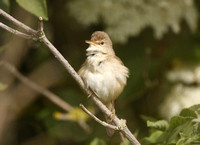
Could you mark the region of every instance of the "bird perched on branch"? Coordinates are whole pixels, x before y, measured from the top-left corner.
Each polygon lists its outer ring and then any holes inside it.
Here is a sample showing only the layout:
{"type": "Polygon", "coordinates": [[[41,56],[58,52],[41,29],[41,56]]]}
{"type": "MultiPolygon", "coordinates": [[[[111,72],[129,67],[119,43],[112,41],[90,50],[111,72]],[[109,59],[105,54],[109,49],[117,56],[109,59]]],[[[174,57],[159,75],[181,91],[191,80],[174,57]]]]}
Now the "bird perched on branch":
{"type": "MultiPolygon", "coordinates": [[[[86,60],[78,72],[87,87],[91,89],[96,95],[107,107],[113,114],[115,114],[114,103],[116,99],[122,92],[127,82],[127,79],[129,75],[129,71],[127,67],[126,68],[121,60],[121,59],[116,56],[112,46],[112,42],[108,35],[105,32],[101,31],[95,31],[91,36],[91,40],[86,40],[85,42],[89,44],[89,46],[86,50],[87,59],[86,60]]],[[[106,128],[107,134],[111,137],[115,131],[109,128],[106,128]]],[[[106,122],[112,124],[112,120],[109,116],[105,116],[106,122]]]]}

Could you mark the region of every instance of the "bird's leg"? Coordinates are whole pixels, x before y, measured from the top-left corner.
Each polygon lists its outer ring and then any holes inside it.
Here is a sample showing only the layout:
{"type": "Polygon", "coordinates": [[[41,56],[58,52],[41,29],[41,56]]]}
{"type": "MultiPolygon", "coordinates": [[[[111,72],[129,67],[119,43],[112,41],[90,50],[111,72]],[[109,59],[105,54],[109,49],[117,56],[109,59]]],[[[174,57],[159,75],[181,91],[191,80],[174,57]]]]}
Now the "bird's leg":
{"type": "Polygon", "coordinates": [[[112,104],[111,107],[111,113],[112,111],[111,119],[115,116],[115,112],[114,101],[112,101],[111,104],[112,104]]]}
{"type": "Polygon", "coordinates": [[[111,111],[111,115],[108,116],[110,120],[111,123],[115,115],[115,112],[114,101],[111,101],[107,106],[110,111],[111,111]]]}
{"type": "MultiPolygon", "coordinates": [[[[105,115],[106,122],[112,125],[115,125],[113,121],[113,119],[115,115],[114,101],[109,102],[107,105],[106,103],[107,108],[111,111],[111,114],[108,116],[105,115]]],[[[109,128],[106,128],[106,133],[107,131],[108,136],[112,136],[114,134],[114,130],[109,128]]]]}
{"type": "Polygon", "coordinates": [[[89,99],[93,94],[94,93],[90,93],[88,96],[89,99]]]}
{"type": "Polygon", "coordinates": [[[88,98],[90,98],[93,94],[97,96],[98,95],[89,88],[91,93],[88,95],[88,98]]]}

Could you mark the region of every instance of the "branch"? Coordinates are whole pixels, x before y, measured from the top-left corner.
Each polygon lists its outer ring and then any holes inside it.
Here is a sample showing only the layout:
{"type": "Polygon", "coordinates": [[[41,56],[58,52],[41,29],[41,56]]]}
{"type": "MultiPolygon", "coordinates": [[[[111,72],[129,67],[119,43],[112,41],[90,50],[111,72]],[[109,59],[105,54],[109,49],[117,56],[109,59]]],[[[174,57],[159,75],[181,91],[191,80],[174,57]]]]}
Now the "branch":
{"type": "MultiPolygon", "coordinates": [[[[122,123],[122,119],[121,121],[115,114],[114,117],[112,113],[97,97],[97,96],[88,89],[83,82],[83,81],[77,73],[69,63],[61,54],[51,43],[46,37],[44,37],[40,40],[47,46],[58,60],[62,63],[64,67],[71,75],[77,82],[80,86],[85,92],[88,95],[90,95],[90,97],[101,110],[102,112],[108,116],[113,116],[112,121],[117,125],[115,126],[121,127],[122,123]]],[[[140,144],[130,131],[126,125],[125,123],[121,131],[128,139],[133,145],[140,145],[140,144]]]]}
{"type": "Polygon", "coordinates": [[[93,93],[88,89],[87,89],[82,80],[75,70],[74,69],[69,63],[61,54],[52,44],[46,37],[47,36],[43,37],[40,41],[44,43],[50,50],[56,58],[57,59],[59,60],[64,67],[71,75],[76,81],[80,86],[86,93],[87,94],[89,95],[93,93]]]}
{"type": "MultiPolygon", "coordinates": [[[[88,89],[83,82],[83,81],[77,73],[69,63],[61,54],[51,43],[46,37],[45,35],[41,35],[43,36],[41,37],[39,36],[40,41],[46,45],[57,59],[59,60],[64,67],[71,75],[76,81],[79,85],[85,92],[94,102],[101,110],[104,114],[108,116],[112,116],[112,118],[111,118],[115,124],[127,138],[131,143],[133,145],[140,145],[140,143],[138,141],[130,131],[126,125],[125,121],[120,119],[115,115],[113,115],[111,111],[99,100],[95,94],[91,92],[92,91],[88,89]]],[[[39,28],[39,31],[43,33],[44,34],[43,29],[39,28]]],[[[10,17],[14,19],[14,18],[10,16],[9,18],[7,15],[9,14],[6,14],[6,17],[8,20],[10,17]]],[[[39,23],[43,23],[42,20],[39,20],[39,23]]],[[[21,28],[25,26],[23,25],[17,25],[20,26],[21,28]]],[[[16,21],[12,22],[16,24],[16,21]]],[[[32,33],[36,34],[34,29],[34,32],[32,33]]],[[[1,15],[2,11],[2,9],[0,12],[1,15]]],[[[3,14],[5,13],[4,11],[3,14]]]]}
{"type": "Polygon", "coordinates": [[[33,35],[37,34],[37,31],[29,27],[16,19],[2,10],[1,8],[0,11],[0,15],[1,15],[8,20],[17,26],[23,29],[28,33],[35,34],[33,35]]]}
{"type": "MultiPolygon", "coordinates": [[[[34,90],[38,92],[43,95],[50,100],[55,104],[60,107],[64,110],[68,112],[72,111],[74,108],[69,104],[61,99],[56,95],[48,90],[40,86],[26,77],[21,74],[14,66],[9,63],[4,61],[3,63],[2,61],[2,65],[10,72],[21,81],[28,86],[34,90]]],[[[85,122],[77,121],[78,124],[87,132],[89,132],[90,128],[89,127],[85,122]]]]}
{"type": "Polygon", "coordinates": [[[36,38],[32,36],[19,31],[12,28],[0,22],[0,27],[8,31],[9,31],[9,32],[21,37],[26,39],[30,39],[37,40],[36,38]]]}
{"type": "Polygon", "coordinates": [[[94,115],[88,110],[85,108],[83,104],[80,104],[80,106],[83,110],[84,111],[96,121],[105,127],[106,127],[110,128],[114,130],[118,130],[120,129],[116,126],[109,124],[106,122],[102,121],[94,115]]]}
{"type": "Polygon", "coordinates": [[[48,90],[40,86],[34,82],[22,75],[14,66],[7,62],[2,62],[2,65],[8,70],[15,76],[25,84],[34,90],[40,93],[50,100],[63,109],[68,112],[72,110],[73,108],[73,107],[61,99],[56,95],[48,90]]]}

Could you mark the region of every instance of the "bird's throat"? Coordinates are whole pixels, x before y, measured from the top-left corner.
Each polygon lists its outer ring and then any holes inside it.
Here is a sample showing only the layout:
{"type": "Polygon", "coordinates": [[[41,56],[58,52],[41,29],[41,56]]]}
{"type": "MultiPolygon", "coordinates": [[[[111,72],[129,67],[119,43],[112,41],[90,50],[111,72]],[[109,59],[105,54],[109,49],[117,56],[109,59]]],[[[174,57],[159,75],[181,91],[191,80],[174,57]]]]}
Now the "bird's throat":
{"type": "Polygon", "coordinates": [[[86,50],[87,53],[85,54],[88,56],[95,56],[97,54],[106,54],[100,47],[92,45],[90,45],[86,50]]]}

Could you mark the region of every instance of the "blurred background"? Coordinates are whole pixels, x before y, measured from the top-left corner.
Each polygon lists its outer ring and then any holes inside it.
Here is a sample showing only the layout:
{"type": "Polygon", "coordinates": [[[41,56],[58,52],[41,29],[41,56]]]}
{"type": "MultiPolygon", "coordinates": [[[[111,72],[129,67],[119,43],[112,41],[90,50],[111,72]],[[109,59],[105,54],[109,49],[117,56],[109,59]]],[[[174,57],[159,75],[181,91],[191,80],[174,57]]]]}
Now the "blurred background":
{"type": "MultiPolygon", "coordinates": [[[[149,131],[146,125],[147,118],[162,119],[170,120],[172,116],[178,114],[182,108],[200,103],[200,26],[199,22],[200,10],[200,1],[196,0],[133,0],[64,0],[48,1],[42,0],[37,0],[33,2],[26,0],[1,0],[0,4],[0,8],[7,12],[22,22],[37,30],[37,16],[43,16],[44,20],[44,30],[47,37],[77,71],[85,59],[85,50],[88,46],[84,41],[90,39],[91,34],[95,31],[100,30],[107,32],[110,36],[113,42],[114,49],[116,53],[130,70],[130,75],[127,86],[116,102],[116,113],[118,117],[126,119],[128,127],[136,136],[139,140],[148,135],[149,131]]],[[[47,47],[38,42],[22,39],[0,28],[0,61],[5,60],[16,67],[23,75],[37,83],[40,86],[48,89],[73,106],[76,111],[71,114],[76,116],[69,118],[63,118],[59,115],[70,115],[38,92],[33,90],[10,73],[10,71],[1,65],[0,68],[0,145],[47,145],[113,145],[120,144],[121,140],[117,133],[111,138],[107,137],[104,127],[83,114],[78,108],[80,103],[91,109],[99,118],[103,120],[103,115],[98,109],[82,91],[79,86],[52,54],[47,47]],[[85,130],[77,123],[77,116],[80,116],[84,116],[83,120],[90,128],[85,130]]],[[[1,16],[0,21],[18,30],[18,28],[6,20],[1,16]]]]}

